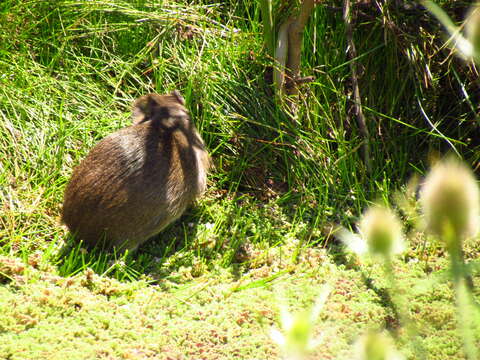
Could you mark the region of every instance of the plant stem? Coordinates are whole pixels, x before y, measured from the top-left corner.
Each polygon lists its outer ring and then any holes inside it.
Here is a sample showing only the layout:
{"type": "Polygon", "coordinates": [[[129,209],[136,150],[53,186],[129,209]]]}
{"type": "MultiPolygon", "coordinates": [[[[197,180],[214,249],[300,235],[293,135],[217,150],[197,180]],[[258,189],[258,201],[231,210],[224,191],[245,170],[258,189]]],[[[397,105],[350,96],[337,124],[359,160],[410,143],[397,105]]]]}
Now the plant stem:
{"type": "Polygon", "coordinates": [[[292,21],[289,27],[289,39],[288,60],[287,62],[288,76],[292,81],[292,85],[289,91],[289,95],[298,95],[298,88],[295,83],[295,79],[299,78],[300,71],[301,53],[303,41],[303,37],[304,29],[315,5],[315,0],[303,0],[300,7],[298,16],[292,21]]]}
{"type": "Polygon", "coordinates": [[[391,257],[387,256],[384,262],[384,267],[387,280],[391,289],[390,296],[396,308],[400,323],[400,325],[404,327],[408,335],[409,339],[411,339],[413,343],[412,349],[413,348],[418,359],[426,359],[426,352],[419,337],[417,328],[409,316],[404,296],[400,293],[399,288],[394,275],[394,271],[391,257]]]}
{"type": "Polygon", "coordinates": [[[478,359],[478,355],[475,343],[474,331],[472,327],[472,321],[473,317],[471,305],[471,290],[473,286],[472,279],[466,272],[463,256],[460,237],[449,227],[445,227],[444,232],[444,239],[450,253],[452,277],[453,279],[456,297],[457,311],[457,319],[466,358],[469,360],[478,359]]]}
{"type": "Polygon", "coordinates": [[[351,7],[350,0],[344,0],[344,19],[346,27],[346,32],[348,55],[350,60],[351,78],[353,86],[353,105],[355,112],[355,116],[361,136],[363,137],[362,152],[363,161],[369,174],[371,171],[370,148],[370,137],[368,128],[366,124],[366,120],[363,112],[358,80],[358,75],[356,59],[357,55],[355,44],[353,38],[353,27],[351,19],[351,7]]]}
{"type": "Polygon", "coordinates": [[[261,6],[261,11],[263,23],[263,27],[264,43],[266,47],[268,53],[273,59],[274,55],[274,29],[272,9],[272,0],[261,0],[260,4],[261,6]]]}
{"type": "Polygon", "coordinates": [[[290,25],[291,20],[289,19],[284,23],[280,26],[277,39],[277,43],[275,51],[275,62],[273,72],[273,76],[276,93],[278,97],[282,97],[285,93],[285,70],[288,53],[288,29],[290,25]]]}

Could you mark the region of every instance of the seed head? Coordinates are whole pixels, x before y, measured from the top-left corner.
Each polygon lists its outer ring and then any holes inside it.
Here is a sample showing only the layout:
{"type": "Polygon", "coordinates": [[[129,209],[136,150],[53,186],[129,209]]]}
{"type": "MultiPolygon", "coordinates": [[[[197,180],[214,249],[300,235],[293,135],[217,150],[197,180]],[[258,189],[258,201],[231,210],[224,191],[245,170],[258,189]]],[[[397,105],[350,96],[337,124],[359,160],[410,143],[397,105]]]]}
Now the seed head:
{"type": "Polygon", "coordinates": [[[480,2],[478,2],[470,8],[469,14],[466,19],[465,24],[466,37],[471,44],[473,49],[473,54],[476,61],[480,60],[480,2]]]}
{"type": "Polygon", "coordinates": [[[457,50],[459,55],[468,61],[472,60],[480,64],[480,27],[479,23],[480,19],[480,2],[478,2],[470,8],[469,15],[466,17],[464,25],[466,31],[462,34],[461,28],[455,25],[451,18],[434,2],[429,0],[425,0],[421,2],[442,24],[446,29],[450,36],[448,43],[449,46],[457,50]]]}
{"type": "Polygon", "coordinates": [[[395,349],[391,343],[391,340],[384,335],[380,333],[371,332],[363,336],[357,343],[357,359],[362,360],[402,360],[403,358],[395,349]]]}
{"type": "Polygon", "coordinates": [[[458,160],[451,158],[436,164],[427,176],[421,192],[420,199],[423,210],[427,230],[445,239],[445,232],[447,228],[452,229],[454,237],[459,241],[466,236],[471,236],[476,234],[478,230],[479,210],[479,191],[477,183],[471,170],[458,160]]]}
{"type": "Polygon", "coordinates": [[[330,287],[325,285],[321,293],[317,299],[312,309],[295,314],[290,313],[284,305],[281,308],[281,331],[274,328],[271,329],[270,335],[273,341],[279,345],[284,355],[284,358],[290,360],[300,360],[306,358],[307,354],[315,348],[321,342],[321,338],[313,339],[313,330],[314,324],[319,314],[325,303],[330,292],[330,287]]]}
{"type": "Polygon", "coordinates": [[[396,215],[389,209],[379,205],[375,205],[367,210],[363,216],[359,224],[359,229],[363,237],[367,242],[369,251],[373,254],[379,254],[387,257],[400,252],[404,249],[404,243],[403,239],[402,226],[396,215]]]}

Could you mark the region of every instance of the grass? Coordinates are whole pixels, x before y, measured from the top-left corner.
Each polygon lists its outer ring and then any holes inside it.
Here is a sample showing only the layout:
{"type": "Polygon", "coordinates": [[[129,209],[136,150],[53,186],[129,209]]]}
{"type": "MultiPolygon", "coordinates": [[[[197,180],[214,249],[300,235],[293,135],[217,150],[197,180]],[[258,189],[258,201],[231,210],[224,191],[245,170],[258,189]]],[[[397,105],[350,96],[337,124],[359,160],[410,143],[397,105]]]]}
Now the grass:
{"type": "MultiPolygon", "coordinates": [[[[291,121],[276,105],[268,82],[270,61],[264,54],[260,11],[255,1],[213,3],[204,1],[3,1],[0,5],[0,251],[0,302],[6,314],[0,321],[0,357],[13,359],[46,358],[79,358],[270,358],[279,354],[268,338],[269,327],[278,320],[275,297],[284,290],[296,309],[312,302],[321,285],[331,279],[334,289],[317,327],[328,339],[320,348],[325,358],[348,358],[353,340],[370,326],[396,328],[392,310],[382,297],[382,283],[372,287],[364,278],[381,279],[377,268],[367,276],[340,249],[331,236],[332,224],[351,226],[366,207],[378,198],[390,203],[392,194],[414,174],[422,174],[428,166],[428,153],[452,150],[445,137],[473,164],[478,160],[474,86],[470,69],[439,50],[441,39],[435,37],[435,22],[388,7],[381,14],[366,8],[367,18],[356,23],[357,59],[366,70],[360,82],[372,138],[372,174],[366,174],[358,152],[361,140],[353,123],[346,121],[349,69],[345,57],[344,25],[333,1],[317,7],[306,32],[302,67],[306,75],[314,75],[316,80],[301,91],[299,121],[291,121]],[[74,244],[59,218],[64,189],[73,168],[105,135],[130,124],[130,105],[136,97],[151,91],[162,93],[179,88],[215,162],[206,195],[179,220],[133,255],[88,253],[74,244]],[[427,123],[418,106],[419,99],[436,129],[427,123]],[[429,25],[421,37],[413,36],[422,24],[429,25]],[[390,20],[401,28],[381,27],[390,20]],[[445,98],[456,100],[446,105],[445,98]]],[[[451,292],[445,279],[436,289],[422,290],[411,300],[417,319],[428,316],[424,330],[426,346],[435,359],[460,358],[461,350],[453,329],[451,292]]],[[[425,277],[444,268],[444,260],[434,245],[417,242],[407,257],[396,264],[407,285],[409,276],[425,277]]],[[[446,2],[442,4],[455,13],[465,2],[446,2]]],[[[407,341],[398,333],[397,343],[407,346],[407,341]]]]}

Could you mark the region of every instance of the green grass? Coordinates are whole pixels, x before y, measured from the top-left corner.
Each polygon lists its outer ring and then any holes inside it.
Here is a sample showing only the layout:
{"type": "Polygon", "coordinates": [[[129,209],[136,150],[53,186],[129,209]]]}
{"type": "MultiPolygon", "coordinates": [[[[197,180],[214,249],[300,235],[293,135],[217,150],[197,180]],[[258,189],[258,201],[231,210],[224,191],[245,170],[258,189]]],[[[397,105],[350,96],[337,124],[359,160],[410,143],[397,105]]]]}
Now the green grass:
{"type": "MultiPolygon", "coordinates": [[[[388,324],[392,311],[363,280],[361,272],[347,259],[329,234],[333,224],[352,225],[364,209],[375,200],[391,201],[391,195],[412,176],[426,171],[430,152],[452,150],[445,137],[474,165],[478,158],[473,72],[462,63],[448,58],[433,30],[439,25],[420,14],[412,18],[393,8],[363,19],[356,24],[357,59],[365,71],[360,83],[372,139],[372,174],[366,174],[359,152],[361,141],[354,122],[348,123],[346,85],[350,75],[345,56],[344,24],[333,0],[317,7],[306,32],[302,68],[306,75],[315,75],[315,81],[301,89],[298,121],[293,121],[276,106],[268,81],[271,62],[264,54],[260,11],[255,1],[226,2],[188,1],[49,1],[5,0],[0,3],[0,256],[0,308],[9,309],[0,322],[0,357],[17,359],[65,357],[67,349],[76,349],[71,358],[211,358],[270,358],[278,352],[268,338],[269,326],[278,320],[275,297],[280,288],[290,293],[298,309],[312,301],[322,284],[333,277],[333,292],[328,309],[317,324],[330,340],[321,348],[328,356],[348,357],[352,341],[368,327],[388,324]],[[134,254],[89,253],[74,244],[59,218],[64,188],[74,167],[105,135],[130,124],[130,107],[135,98],[150,91],[162,93],[176,89],[180,90],[214,161],[206,195],[179,220],[134,254]],[[419,99],[438,131],[431,128],[418,107],[419,99]],[[20,272],[1,264],[7,260],[27,266],[20,272]],[[416,37],[421,22],[429,23],[431,31],[416,37]],[[400,24],[400,29],[380,26],[385,19],[400,24]],[[427,65],[432,75],[427,87],[423,82],[427,65]],[[190,336],[183,334],[188,326],[193,330],[190,336]]],[[[438,312],[438,318],[426,323],[426,346],[437,359],[459,358],[461,351],[451,328],[453,307],[448,287],[443,282],[438,294],[425,292],[414,300],[418,317],[438,312]]],[[[430,268],[444,263],[432,246],[429,260],[412,267],[402,258],[398,270],[427,277],[430,268]]],[[[410,257],[427,257],[419,244],[410,257]]],[[[465,2],[444,2],[455,11],[465,2]]],[[[398,343],[407,342],[399,334],[398,343]]]]}

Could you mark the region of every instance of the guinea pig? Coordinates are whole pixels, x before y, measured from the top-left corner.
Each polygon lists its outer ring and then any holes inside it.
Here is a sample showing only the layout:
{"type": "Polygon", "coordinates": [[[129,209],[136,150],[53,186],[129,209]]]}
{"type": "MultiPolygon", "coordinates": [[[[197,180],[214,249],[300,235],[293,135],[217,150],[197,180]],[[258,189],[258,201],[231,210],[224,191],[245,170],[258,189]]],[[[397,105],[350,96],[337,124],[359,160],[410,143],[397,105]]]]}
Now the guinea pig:
{"type": "Polygon", "coordinates": [[[210,162],[204,143],[188,114],[183,97],[175,91],[168,95],[148,94],[137,99],[133,105],[133,125],[119,130],[100,141],[74,170],[64,194],[62,220],[78,240],[82,240],[89,247],[99,246],[109,250],[134,250],[179,217],[189,205],[203,193],[206,187],[206,177],[210,162]]]}

